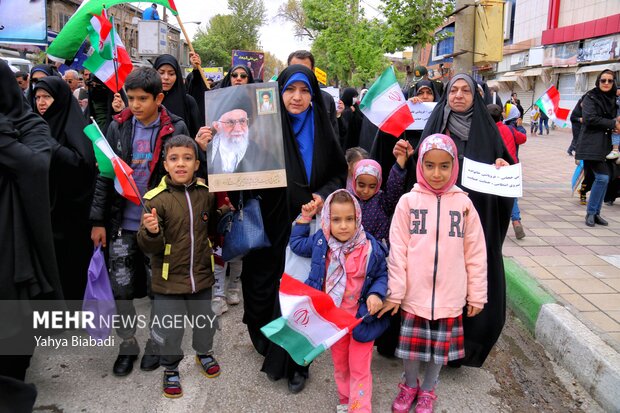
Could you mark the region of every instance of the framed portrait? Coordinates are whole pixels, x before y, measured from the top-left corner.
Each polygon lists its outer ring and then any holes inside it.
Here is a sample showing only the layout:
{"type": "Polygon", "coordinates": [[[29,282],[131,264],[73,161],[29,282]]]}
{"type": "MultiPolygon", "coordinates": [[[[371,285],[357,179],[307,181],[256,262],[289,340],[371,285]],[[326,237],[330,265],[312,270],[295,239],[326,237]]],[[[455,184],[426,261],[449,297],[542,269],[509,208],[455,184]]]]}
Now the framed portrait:
{"type": "Polygon", "coordinates": [[[256,90],[256,102],[258,110],[258,116],[263,115],[276,113],[276,109],[274,100],[274,96],[276,93],[276,87],[270,87],[268,88],[261,88],[256,90]]]}
{"type": "Polygon", "coordinates": [[[206,157],[209,187],[212,192],[282,187],[287,185],[285,167],[282,128],[279,110],[280,104],[277,84],[267,87],[263,84],[249,84],[216,89],[205,93],[205,124],[212,128],[213,138],[207,147],[206,157]]]}

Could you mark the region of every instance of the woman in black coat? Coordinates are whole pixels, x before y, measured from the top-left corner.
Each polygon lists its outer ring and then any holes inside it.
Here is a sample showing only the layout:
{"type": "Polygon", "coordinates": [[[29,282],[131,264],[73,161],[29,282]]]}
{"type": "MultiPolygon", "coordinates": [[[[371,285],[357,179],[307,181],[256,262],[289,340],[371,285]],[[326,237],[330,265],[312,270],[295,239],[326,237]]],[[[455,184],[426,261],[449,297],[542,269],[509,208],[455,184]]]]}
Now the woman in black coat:
{"type": "Polygon", "coordinates": [[[610,169],[606,157],[612,148],[611,141],[611,131],[620,129],[620,117],[616,118],[616,88],[614,76],[614,72],[610,70],[604,70],[598,76],[594,88],[587,92],[583,98],[582,107],[583,124],[576,150],[575,159],[584,161],[584,168],[591,171],[594,176],[590,197],[587,204],[586,225],[592,227],[596,224],[607,226],[608,222],[600,216],[601,209],[609,181],[610,169]]]}
{"type": "Polygon", "coordinates": [[[308,375],[308,368],[296,364],[282,348],[272,343],[260,332],[260,328],[281,315],[278,299],[279,281],[284,269],[285,251],[290,235],[291,223],[300,212],[302,205],[314,199],[321,204],[335,190],[344,187],[347,171],[347,164],[330,122],[316,77],[310,69],[301,65],[291,65],[280,74],[278,81],[281,95],[280,106],[282,122],[287,181],[287,187],[252,191],[261,197],[261,209],[265,230],[272,245],[268,248],[252,251],[244,257],[242,276],[244,303],[244,321],[247,325],[250,336],[257,351],[266,356],[262,369],[272,381],[287,377],[290,392],[296,393],[303,389],[308,375]]]}
{"type": "Polygon", "coordinates": [[[55,149],[50,170],[50,182],[51,212],[56,258],[65,300],[82,300],[85,291],[89,261],[92,255],[92,242],[90,238],[91,225],[89,219],[90,207],[92,200],[96,175],[96,163],[92,143],[85,135],[83,130],[87,123],[78,104],[66,82],[58,77],[51,76],[41,79],[34,87],[35,110],[49,125],[52,137],[58,144],[55,149]]]}

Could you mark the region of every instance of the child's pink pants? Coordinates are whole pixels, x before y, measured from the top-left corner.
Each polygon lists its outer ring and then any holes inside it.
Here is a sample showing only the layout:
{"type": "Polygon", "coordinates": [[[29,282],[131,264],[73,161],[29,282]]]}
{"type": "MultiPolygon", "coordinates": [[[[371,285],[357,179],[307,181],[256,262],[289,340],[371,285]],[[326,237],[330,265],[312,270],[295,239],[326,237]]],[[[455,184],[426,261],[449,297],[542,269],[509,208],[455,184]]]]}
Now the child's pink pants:
{"type": "Polygon", "coordinates": [[[374,341],[363,343],[356,341],[351,334],[348,334],[331,347],[331,353],[334,366],[334,375],[339,395],[339,404],[349,404],[349,412],[371,412],[372,380],[371,372],[370,368],[374,341]]]}

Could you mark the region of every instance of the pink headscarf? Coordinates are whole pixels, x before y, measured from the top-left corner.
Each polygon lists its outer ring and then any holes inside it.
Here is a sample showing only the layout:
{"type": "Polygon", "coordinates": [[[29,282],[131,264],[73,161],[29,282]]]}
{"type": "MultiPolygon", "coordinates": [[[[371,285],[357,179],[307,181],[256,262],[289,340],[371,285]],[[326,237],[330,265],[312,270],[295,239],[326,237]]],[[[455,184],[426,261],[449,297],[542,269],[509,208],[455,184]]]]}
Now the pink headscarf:
{"type": "Polygon", "coordinates": [[[321,227],[331,252],[331,257],[325,280],[326,292],[333,298],[335,305],[339,307],[343,298],[346,285],[346,271],[345,262],[346,255],[366,243],[367,239],[362,224],[362,213],[358,201],[346,189],[339,189],[328,196],[324,203],[321,214],[321,227]],[[348,240],[344,243],[331,236],[331,203],[334,195],[339,192],[343,192],[349,195],[353,202],[355,208],[356,228],[355,234],[348,240]]]}
{"type": "Polygon", "coordinates": [[[357,178],[361,175],[370,175],[375,177],[378,181],[375,192],[373,196],[380,190],[382,182],[382,169],[379,163],[374,160],[370,159],[364,159],[357,162],[353,176],[352,186],[353,190],[352,193],[359,197],[356,191],[356,184],[357,178]]]}
{"type": "Polygon", "coordinates": [[[418,184],[438,196],[443,194],[455,185],[458,177],[459,167],[457,148],[453,140],[447,135],[437,133],[437,134],[430,135],[423,140],[418,149],[418,159],[416,169],[416,175],[418,184]],[[424,157],[427,152],[434,149],[437,149],[445,151],[449,153],[453,159],[453,164],[450,179],[444,186],[438,189],[432,188],[424,178],[423,169],[424,157]]]}

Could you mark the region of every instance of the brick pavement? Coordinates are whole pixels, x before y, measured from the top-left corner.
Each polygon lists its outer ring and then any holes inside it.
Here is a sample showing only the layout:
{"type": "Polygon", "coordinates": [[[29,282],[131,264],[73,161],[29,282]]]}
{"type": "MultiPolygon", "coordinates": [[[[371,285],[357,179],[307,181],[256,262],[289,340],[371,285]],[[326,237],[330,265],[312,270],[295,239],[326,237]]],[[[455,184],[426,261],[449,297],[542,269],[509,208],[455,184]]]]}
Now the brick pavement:
{"type": "Polygon", "coordinates": [[[503,249],[504,256],[510,257],[536,278],[560,303],[565,305],[581,320],[616,350],[620,351],[620,198],[614,206],[603,205],[601,215],[611,223],[608,227],[597,226],[590,228],[585,225],[585,206],[580,205],[578,195],[572,196],[570,181],[575,167],[573,159],[565,153],[572,136],[569,130],[555,130],[549,135],[529,137],[527,143],[520,148],[520,159],[523,165],[524,181],[524,197],[519,200],[523,224],[526,232],[526,237],[518,241],[514,236],[514,231],[510,227],[503,249]]]}

